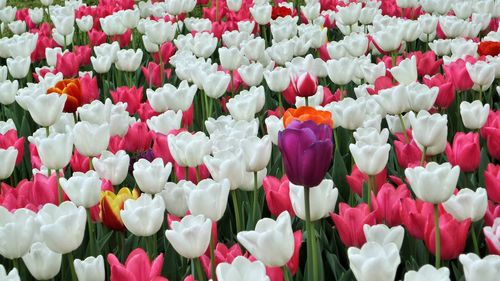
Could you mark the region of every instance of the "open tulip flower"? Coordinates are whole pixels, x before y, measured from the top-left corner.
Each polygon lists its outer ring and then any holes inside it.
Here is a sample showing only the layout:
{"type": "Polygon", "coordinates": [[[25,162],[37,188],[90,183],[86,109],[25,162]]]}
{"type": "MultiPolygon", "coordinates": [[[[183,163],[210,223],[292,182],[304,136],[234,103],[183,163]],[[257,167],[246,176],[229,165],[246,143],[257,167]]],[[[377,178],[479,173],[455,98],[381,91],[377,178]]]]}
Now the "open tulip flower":
{"type": "Polygon", "coordinates": [[[274,0],[93,0],[0,0],[0,280],[220,281],[225,280],[302,281],[351,280],[404,281],[499,280],[500,215],[500,0],[274,0]]]}

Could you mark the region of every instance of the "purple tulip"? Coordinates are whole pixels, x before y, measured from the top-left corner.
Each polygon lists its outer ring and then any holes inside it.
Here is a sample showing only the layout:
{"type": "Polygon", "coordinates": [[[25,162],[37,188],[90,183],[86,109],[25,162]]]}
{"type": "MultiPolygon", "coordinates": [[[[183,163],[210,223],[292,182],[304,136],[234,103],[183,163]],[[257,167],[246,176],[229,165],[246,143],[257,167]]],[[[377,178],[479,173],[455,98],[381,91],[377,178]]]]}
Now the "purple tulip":
{"type": "Polygon", "coordinates": [[[306,121],[302,123],[298,121],[294,121],[284,130],[278,133],[278,146],[281,152],[284,164],[286,174],[292,183],[306,187],[314,187],[320,184],[324,178],[331,164],[333,148],[332,131],[328,125],[319,125],[311,121],[306,121]]]}

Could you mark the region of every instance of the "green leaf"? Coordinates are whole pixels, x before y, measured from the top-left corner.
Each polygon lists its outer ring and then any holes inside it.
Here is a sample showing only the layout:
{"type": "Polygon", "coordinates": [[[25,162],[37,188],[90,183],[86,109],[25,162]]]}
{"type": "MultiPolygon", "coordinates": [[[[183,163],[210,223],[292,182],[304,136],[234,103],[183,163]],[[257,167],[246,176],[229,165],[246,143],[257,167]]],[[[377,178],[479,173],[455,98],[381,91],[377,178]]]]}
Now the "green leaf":
{"type": "Polygon", "coordinates": [[[336,149],[334,153],[333,173],[332,177],[335,184],[339,191],[339,195],[341,196],[340,201],[345,201],[345,199],[349,198],[350,190],[350,188],[347,182],[346,177],[348,173],[343,159],[338,149],[336,149]]]}
{"type": "Polygon", "coordinates": [[[480,187],[484,187],[485,186],[484,173],[487,168],[488,164],[490,163],[486,146],[482,146],[484,147],[481,150],[481,160],[479,168],[478,176],[479,178],[479,185],[480,187]]]}

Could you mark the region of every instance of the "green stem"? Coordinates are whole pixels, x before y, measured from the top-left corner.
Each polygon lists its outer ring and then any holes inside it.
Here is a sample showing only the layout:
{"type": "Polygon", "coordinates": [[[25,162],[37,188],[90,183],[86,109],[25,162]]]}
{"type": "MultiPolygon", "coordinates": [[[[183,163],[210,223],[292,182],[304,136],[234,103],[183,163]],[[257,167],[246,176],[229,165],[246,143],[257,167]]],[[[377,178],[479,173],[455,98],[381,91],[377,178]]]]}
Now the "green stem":
{"type": "Polygon", "coordinates": [[[290,281],[289,269],[288,269],[287,265],[285,265],[281,267],[283,273],[284,279],[284,281],[290,281]]]}
{"type": "Polygon", "coordinates": [[[216,237],[211,237],[210,242],[210,264],[211,274],[211,278],[213,281],[217,281],[216,273],[215,254],[214,255],[215,247],[215,243],[214,238],[216,237]]]}
{"type": "Polygon", "coordinates": [[[89,241],[90,255],[92,256],[96,256],[95,239],[93,228],[93,224],[92,222],[90,209],[87,209],[87,219],[88,227],[89,241]]]}
{"type": "Polygon", "coordinates": [[[14,269],[15,267],[18,271],[19,272],[20,272],[19,263],[18,259],[16,258],[14,259],[12,259],[13,267],[14,269]]]}
{"type": "Polygon", "coordinates": [[[279,109],[280,116],[282,116],[284,112],[282,111],[284,110],[282,100],[282,93],[277,93],[278,97],[279,109]]]}
{"type": "Polygon", "coordinates": [[[59,182],[59,172],[56,168],[55,172],[57,185],[58,191],[58,198],[59,206],[63,201],[63,197],[62,188],[59,182]]]}
{"type": "Polygon", "coordinates": [[[92,161],[93,157],[89,157],[89,170],[92,171],[94,169],[92,161]]]}
{"type": "Polygon", "coordinates": [[[316,249],[316,239],[314,234],[315,230],[314,231],[314,226],[311,221],[310,214],[310,188],[304,186],[305,213],[306,217],[307,246],[308,250],[308,260],[312,258],[312,267],[308,268],[312,271],[312,281],[318,281],[318,265],[316,249]]]}
{"type": "Polygon", "coordinates": [[[483,102],[482,101],[483,97],[483,88],[484,87],[480,86],[479,95],[479,101],[483,102]]]}
{"type": "Polygon", "coordinates": [[[472,222],[471,227],[471,234],[474,247],[474,249],[475,253],[479,256],[480,254],[479,249],[477,236],[476,232],[474,228],[474,224],[472,222]]]}
{"type": "Polygon", "coordinates": [[[337,131],[338,130],[334,128],[333,131],[334,138],[335,144],[335,150],[338,150],[339,148],[339,141],[337,131]]]}
{"type": "Polygon", "coordinates": [[[195,168],[197,183],[199,183],[201,179],[200,172],[200,166],[198,166],[195,168]]]}
{"type": "Polygon", "coordinates": [[[305,98],[305,106],[309,106],[309,101],[307,95],[305,98]]]}
{"type": "Polygon", "coordinates": [[[258,185],[257,180],[258,182],[257,176],[257,172],[255,171],[253,172],[254,186],[253,196],[252,209],[252,226],[255,226],[257,221],[257,210],[258,192],[258,185]]]}
{"type": "Polygon", "coordinates": [[[73,253],[71,252],[70,251],[67,255],[68,260],[70,268],[70,270],[72,278],[71,280],[73,281],[77,281],[78,280],[76,274],[73,262],[74,260],[73,253]]]}
{"type": "Polygon", "coordinates": [[[46,127],[45,127],[47,138],[50,134],[50,130],[48,126],[46,127]]]}
{"type": "Polygon", "coordinates": [[[392,61],[392,67],[395,67],[397,63],[397,52],[395,51],[391,53],[392,61]]]}
{"type": "Polygon", "coordinates": [[[189,168],[187,165],[185,168],[185,180],[188,181],[189,181],[189,168]]]}
{"type": "Polygon", "coordinates": [[[440,237],[439,218],[439,213],[438,204],[434,204],[434,214],[435,234],[435,267],[439,269],[440,267],[441,254],[440,253],[440,237]]]}
{"type": "Polygon", "coordinates": [[[235,219],[236,221],[236,229],[238,234],[242,229],[241,226],[241,220],[239,206],[237,198],[237,193],[236,195],[237,190],[232,190],[231,193],[233,203],[235,219]]]}
{"type": "Polygon", "coordinates": [[[197,274],[198,277],[194,280],[200,281],[204,281],[205,279],[205,278],[199,258],[195,258],[194,261],[195,261],[195,265],[197,274]]]}
{"type": "Polygon", "coordinates": [[[371,197],[372,191],[375,192],[376,192],[376,177],[373,175],[369,175],[368,180],[368,185],[369,189],[368,190],[368,205],[370,212],[373,210],[372,206],[371,197]]]}
{"type": "Polygon", "coordinates": [[[398,115],[398,119],[399,117],[400,124],[402,128],[406,143],[408,144],[409,142],[409,137],[406,130],[406,126],[402,115],[401,113],[399,114],[398,115]]]}
{"type": "Polygon", "coordinates": [[[425,165],[426,155],[427,151],[427,147],[424,146],[423,148],[421,162],[421,166],[424,167],[425,165]]]}

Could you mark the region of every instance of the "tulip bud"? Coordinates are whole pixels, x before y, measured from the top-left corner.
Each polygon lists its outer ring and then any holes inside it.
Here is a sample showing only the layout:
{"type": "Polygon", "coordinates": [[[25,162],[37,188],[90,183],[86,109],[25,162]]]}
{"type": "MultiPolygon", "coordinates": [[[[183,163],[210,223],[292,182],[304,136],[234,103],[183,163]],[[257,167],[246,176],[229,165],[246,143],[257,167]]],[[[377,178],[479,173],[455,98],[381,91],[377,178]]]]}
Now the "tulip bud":
{"type": "Polygon", "coordinates": [[[393,67],[390,71],[394,78],[401,84],[408,85],[414,82],[418,79],[417,71],[416,56],[412,56],[411,59],[406,59],[400,62],[398,66],[393,67]]]}
{"type": "Polygon", "coordinates": [[[187,204],[188,190],[196,188],[196,186],[190,181],[181,180],[177,183],[169,182],[165,184],[164,190],[160,194],[164,201],[167,211],[172,214],[179,217],[183,217],[189,209],[187,204]]]}
{"type": "Polygon", "coordinates": [[[250,7],[250,12],[252,16],[258,24],[263,25],[265,25],[269,23],[271,19],[272,13],[272,6],[267,3],[266,4],[258,5],[254,5],[251,9],[250,7]]]}
{"type": "Polygon", "coordinates": [[[24,78],[28,75],[30,66],[31,65],[31,61],[30,57],[17,57],[13,58],[7,58],[7,64],[9,72],[14,79],[20,79],[24,78]]]}
{"type": "Polygon", "coordinates": [[[30,97],[25,100],[28,110],[31,116],[36,123],[41,126],[46,127],[50,126],[57,122],[61,115],[65,105],[67,97],[67,95],[61,95],[54,93],[45,95],[41,95],[34,97],[30,97]]]}
{"type": "Polygon", "coordinates": [[[153,197],[149,194],[144,193],[137,199],[129,199],[124,202],[124,208],[120,212],[120,216],[126,228],[132,233],[137,236],[147,237],[153,235],[159,231],[161,227],[164,218],[165,206],[163,199],[158,196],[153,197]]]}
{"type": "Polygon", "coordinates": [[[47,245],[41,242],[36,242],[32,244],[32,245],[28,253],[22,257],[24,263],[33,277],[38,280],[48,280],[55,277],[59,272],[61,267],[62,259],[62,254],[53,251],[47,247],[47,245]]]}
{"type": "MultiPolygon", "coordinates": [[[[338,189],[333,187],[334,184],[332,180],[328,180],[324,179],[317,187],[310,187],[310,199],[311,204],[310,209],[310,217],[311,221],[316,221],[328,216],[329,212],[334,212],[338,196],[338,189]]],[[[306,218],[305,213],[304,187],[290,183],[290,198],[293,208],[293,209],[297,216],[303,220],[306,218]]]]}
{"type": "Polygon", "coordinates": [[[15,101],[15,97],[17,93],[18,89],[18,81],[16,80],[12,81],[8,80],[4,80],[6,81],[0,82],[0,104],[4,105],[8,105],[11,104],[15,101]]]}
{"type": "Polygon", "coordinates": [[[264,77],[268,86],[273,92],[280,93],[287,89],[290,83],[290,79],[289,70],[285,68],[278,67],[271,71],[267,70],[264,71],[264,77]]]}
{"type": "Polygon", "coordinates": [[[348,250],[348,256],[350,264],[350,267],[357,281],[380,280],[395,280],[396,271],[401,261],[398,248],[393,242],[382,246],[374,242],[367,242],[360,248],[350,247],[348,250]]]}
{"type": "Polygon", "coordinates": [[[117,61],[115,64],[117,69],[121,71],[130,72],[135,72],[140,66],[143,55],[143,51],[141,49],[133,50],[130,49],[126,50],[121,50],[117,52],[117,61]]]}
{"type": "Polygon", "coordinates": [[[372,226],[368,225],[364,225],[363,229],[367,242],[375,242],[382,246],[392,243],[396,245],[399,251],[400,250],[403,242],[404,236],[404,228],[401,226],[397,226],[390,228],[384,224],[380,224],[372,226]]]}
{"type": "Polygon", "coordinates": [[[124,181],[127,176],[128,171],[129,167],[130,157],[125,151],[121,150],[114,154],[108,151],[104,151],[99,158],[93,158],[92,163],[96,171],[100,177],[111,181],[112,185],[118,185],[124,181]]]}
{"type": "Polygon", "coordinates": [[[107,149],[109,144],[110,136],[110,128],[108,124],[103,124],[99,125],[90,123],[86,121],[82,121],[77,123],[73,129],[73,138],[75,146],[79,153],[85,156],[89,157],[93,157],[97,156],[107,149]]]}
{"type": "Polygon", "coordinates": [[[38,225],[35,220],[36,214],[27,209],[18,209],[12,213],[2,206],[0,206],[0,255],[9,259],[18,259],[25,255],[29,250],[37,231],[38,225]]]}
{"type": "Polygon", "coordinates": [[[495,71],[494,66],[483,61],[478,61],[474,64],[466,63],[466,69],[469,74],[471,79],[474,83],[474,89],[480,89],[485,90],[489,88],[492,84],[495,79],[495,71]]]}
{"type": "Polygon", "coordinates": [[[486,213],[488,200],[485,188],[478,188],[474,191],[468,188],[464,188],[459,191],[456,195],[453,195],[446,201],[443,204],[444,209],[449,213],[456,219],[460,221],[465,220],[469,218],[474,222],[482,219],[486,213]]]}
{"type": "Polygon", "coordinates": [[[426,155],[435,155],[441,153],[445,150],[448,130],[447,121],[447,116],[436,113],[431,115],[429,112],[421,110],[417,115],[410,113],[410,122],[413,129],[413,138],[421,150],[426,150],[426,155]]]}
{"type": "Polygon", "coordinates": [[[6,179],[10,177],[14,170],[16,163],[16,159],[18,154],[18,150],[14,147],[10,146],[12,147],[10,147],[6,149],[1,149],[0,147],[0,180],[6,179]]]}
{"type": "Polygon", "coordinates": [[[176,221],[172,222],[170,230],[166,230],[165,235],[177,253],[186,258],[193,259],[201,256],[206,250],[208,248],[211,237],[212,223],[210,219],[206,218],[202,215],[195,216],[189,215],[183,218],[180,222],[176,221]]]}
{"type": "Polygon", "coordinates": [[[272,144],[268,135],[265,135],[262,139],[257,137],[251,137],[241,140],[240,145],[243,152],[246,166],[246,170],[249,172],[256,172],[266,168],[271,156],[272,144]]]}
{"type": "Polygon", "coordinates": [[[279,215],[276,221],[268,218],[261,219],[257,223],[254,231],[243,231],[238,233],[237,238],[240,243],[256,258],[261,261],[266,265],[272,267],[283,266],[289,261],[293,254],[294,250],[294,240],[293,231],[291,225],[291,221],[289,213],[285,211],[279,215]]]}
{"type": "Polygon", "coordinates": [[[494,221],[492,226],[487,226],[483,228],[483,232],[485,236],[485,240],[489,253],[499,255],[500,253],[500,246],[498,242],[500,238],[500,218],[497,217],[494,221]]]}
{"type": "Polygon", "coordinates": [[[99,255],[98,257],[91,257],[93,256],[88,257],[84,260],[76,259],[74,261],[74,266],[77,277],[79,281],[105,281],[105,270],[103,256],[99,255]]]}
{"type": "Polygon", "coordinates": [[[203,157],[210,154],[212,149],[212,144],[208,137],[202,132],[198,132],[192,135],[190,132],[183,132],[176,135],[168,135],[168,141],[169,149],[172,155],[172,156],[179,166],[184,167],[195,167],[201,165],[203,162],[203,157]]]}
{"type": "Polygon", "coordinates": [[[216,222],[221,219],[225,212],[228,200],[230,188],[229,180],[225,179],[221,182],[216,182],[210,179],[206,179],[199,182],[197,186],[189,185],[189,187],[186,191],[186,199],[189,210],[192,215],[203,215],[213,221],[216,222]]]}
{"type": "Polygon", "coordinates": [[[463,265],[465,278],[468,281],[493,281],[498,279],[498,275],[500,272],[500,256],[496,255],[489,255],[481,259],[482,258],[472,252],[468,254],[460,254],[459,259],[460,263],[463,265]]]}
{"type": "Polygon", "coordinates": [[[231,81],[231,76],[221,71],[216,72],[208,74],[208,75],[203,77],[203,89],[206,95],[211,98],[217,99],[221,97],[221,96],[225,94],[231,81]]]}
{"type": "Polygon", "coordinates": [[[86,32],[90,31],[91,28],[92,30],[93,22],[93,17],[90,15],[86,15],[88,16],[82,16],[81,18],[77,19],[76,20],[77,25],[81,32],[86,32]]]}
{"type": "Polygon", "coordinates": [[[438,281],[450,281],[450,273],[448,267],[442,267],[437,269],[431,265],[427,264],[423,266],[417,271],[408,271],[404,276],[404,281],[425,281],[429,280],[438,281]]]}
{"type": "Polygon", "coordinates": [[[430,203],[436,204],[441,203],[449,199],[452,195],[457,184],[460,173],[460,170],[458,166],[453,166],[449,163],[438,164],[434,162],[430,162],[425,167],[420,167],[408,168],[405,170],[405,174],[417,198],[430,203]]]}
{"type": "Polygon", "coordinates": [[[73,136],[67,133],[65,134],[56,133],[46,137],[29,137],[30,141],[36,145],[39,156],[44,166],[50,169],[58,170],[63,168],[68,165],[71,159],[72,154],[73,150],[73,136]]]}
{"type": "Polygon", "coordinates": [[[483,105],[480,100],[476,100],[471,103],[464,101],[460,104],[460,113],[465,127],[471,130],[480,129],[486,123],[490,110],[490,105],[488,104],[483,105]]]}
{"type": "Polygon", "coordinates": [[[240,280],[243,281],[267,281],[270,279],[266,274],[266,268],[263,263],[257,260],[253,262],[245,257],[240,255],[233,260],[231,264],[227,263],[221,263],[217,266],[216,270],[217,280],[224,281],[240,280]]]}
{"type": "Polygon", "coordinates": [[[342,86],[347,84],[352,81],[354,76],[355,66],[354,62],[351,58],[343,57],[339,59],[328,60],[326,64],[328,75],[330,79],[334,84],[342,86]]]}
{"type": "Polygon", "coordinates": [[[85,208],[89,208],[94,206],[99,203],[101,190],[101,181],[95,171],[89,171],[86,173],[75,172],[69,179],[61,178],[59,180],[60,185],[69,198],[74,204],[78,206],[82,206],[85,208]]]}

